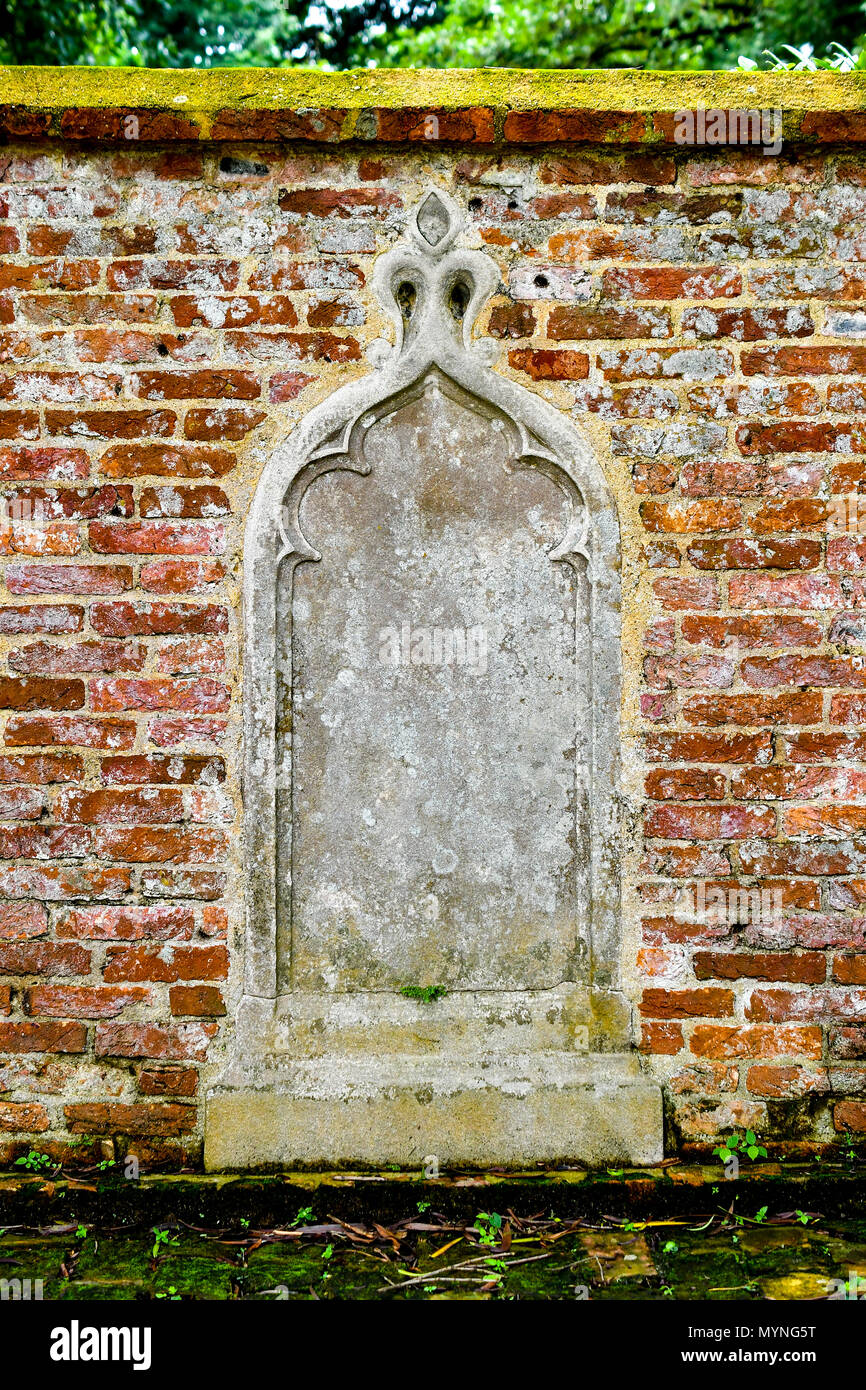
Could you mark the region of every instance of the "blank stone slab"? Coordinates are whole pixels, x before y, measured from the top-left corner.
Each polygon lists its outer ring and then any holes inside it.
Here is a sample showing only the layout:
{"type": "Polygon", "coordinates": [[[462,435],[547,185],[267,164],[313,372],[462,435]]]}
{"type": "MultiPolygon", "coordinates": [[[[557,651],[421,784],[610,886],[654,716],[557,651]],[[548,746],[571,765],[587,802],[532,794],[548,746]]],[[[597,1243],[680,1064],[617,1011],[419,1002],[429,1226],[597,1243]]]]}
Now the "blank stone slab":
{"type": "Polygon", "coordinates": [[[445,381],[433,379],[393,404],[365,431],[353,464],[370,472],[331,471],[315,481],[305,494],[300,522],[323,559],[294,569],[292,702],[294,711],[293,878],[291,901],[291,984],[300,990],[372,990],[434,984],[456,989],[548,988],[579,975],[584,952],[577,889],[582,853],[576,814],[582,802],[585,638],[576,621],[577,576],[569,563],[547,558],[568,527],[571,503],[557,484],[533,468],[514,469],[514,433],[496,413],[445,381]],[[456,659],[445,665],[447,636],[457,632],[456,659]]]}

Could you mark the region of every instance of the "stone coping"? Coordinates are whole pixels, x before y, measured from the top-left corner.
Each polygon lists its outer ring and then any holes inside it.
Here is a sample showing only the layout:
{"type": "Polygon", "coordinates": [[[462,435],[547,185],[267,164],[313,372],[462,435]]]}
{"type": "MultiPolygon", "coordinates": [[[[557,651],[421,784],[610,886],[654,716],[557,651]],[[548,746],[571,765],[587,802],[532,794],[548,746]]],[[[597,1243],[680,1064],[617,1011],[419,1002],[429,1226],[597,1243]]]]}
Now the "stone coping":
{"type": "Polygon", "coordinates": [[[7,139],[59,137],[68,140],[167,142],[214,140],[413,143],[418,142],[481,145],[557,143],[674,144],[674,112],[688,110],[782,110],[785,140],[818,145],[866,141],[866,73],[683,72],[486,69],[359,69],[343,72],[302,69],[223,68],[206,70],[32,66],[0,68],[0,137],[7,139]]]}

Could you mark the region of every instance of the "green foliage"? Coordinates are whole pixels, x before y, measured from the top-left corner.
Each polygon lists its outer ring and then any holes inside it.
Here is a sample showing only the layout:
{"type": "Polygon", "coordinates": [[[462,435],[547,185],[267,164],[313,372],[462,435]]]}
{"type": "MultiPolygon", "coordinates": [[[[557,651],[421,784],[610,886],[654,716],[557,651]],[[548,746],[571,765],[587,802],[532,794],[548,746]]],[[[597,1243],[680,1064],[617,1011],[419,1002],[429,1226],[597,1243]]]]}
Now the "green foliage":
{"type": "Polygon", "coordinates": [[[501,1215],[494,1213],[482,1213],[478,1214],[474,1223],[474,1228],[478,1234],[479,1244],[487,1246],[497,1246],[500,1242],[503,1223],[501,1215]]]}
{"type": "Polygon", "coordinates": [[[546,0],[312,0],[63,0],[0,0],[0,62],[208,68],[221,66],[420,67],[616,68],[704,69],[737,67],[865,69],[866,0],[772,0],[762,8],[737,0],[577,0],[552,5],[546,0]]]}
{"type": "Polygon", "coordinates": [[[723,1163],[727,1163],[732,1156],[742,1157],[747,1156],[750,1160],[754,1161],[760,1157],[766,1158],[768,1156],[766,1147],[758,1145],[756,1134],[749,1128],[743,1135],[732,1135],[712,1151],[723,1163]]]}
{"type": "Polygon", "coordinates": [[[179,1236],[174,1235],[166,1228],[153,1227],[152,1232],[154,1239],[152,1250],[152,1258],[156,1259],[161,1252],[165,1251],[170,1247],[176,1247],[179,1243],[179,1236]]]}
{"type": "Polygon", "coordinates": [[[407,985],[401,988],[400,992],[402,996],[425,1003],[430,1003],[446,996],[448,991],[444,986],[438,985],[421,986],[407,985]]]}
{"type": "Polygon", "coordinates": [[[303,27],[298,15],[305,7],[282,4],[282,0],[147,0],[65,0],[60,5],[47,0],[0,0],[0,60],[6,63],[173,67],[252,66],[278,66],[291,60],[291,49],[303,27]]]}
{"type": "Polygon", "coordinates": [[[29,1171],[42,1172],[53,1167],[53,1161],[49,1155],[31,1149],[27,1154],[18,1157],[13,1163],[17,1166],[21,1166],[29,1171]]]}
{"type": "Polygon", "coordinates": [[[313,1220],[313,1209],[310,1207],[301,1207],[295,1218],[289,1224],[293,1228],[305,1225],[311,1224],[313,1220]]]}

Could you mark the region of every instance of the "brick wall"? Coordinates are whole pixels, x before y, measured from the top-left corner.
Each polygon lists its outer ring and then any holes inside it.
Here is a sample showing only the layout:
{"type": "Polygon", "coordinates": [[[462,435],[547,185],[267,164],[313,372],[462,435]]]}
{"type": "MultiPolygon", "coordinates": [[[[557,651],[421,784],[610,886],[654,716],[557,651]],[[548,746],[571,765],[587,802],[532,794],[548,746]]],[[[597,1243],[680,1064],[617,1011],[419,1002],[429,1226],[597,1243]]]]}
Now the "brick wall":
{"type": "Polygon", "coordinates": [[[345,113],[225,113],[209,130],[176,116],[142,111],[138,144],[122,139],[122,114],[82,109],[48,115],[6,107],[0,156],[0,973],[0,1161],[32,1148],[81,1162],[129,1149],[151,1164],[198,1158],[203,1090],[217,1073],[241,975],[240,598],[243,520],[266,457],[312,405],[368,368],[365,346],[388,331],[369,288],[374,257],[402,233],[407,212],[430,182],[450,190],[468,212],[468,238],[498,259],[503,282],[479,328],[502,344],[497,368],[568,411],[591,439],[617,498],[623,532],[626,792],[632,815],[623,849],[626,985],[640,1015],[647,1062],[667,1087],[670,1147],[699,1145],[741,1123],[796,1153],[866,1126],[866,504],[866,319],[866,160],[856,115],[828,115],[775,158],[751,151],[679,148],[644,113],[440,111],[439,140],[426,138],[422,111],[386,111],[346,134],[345,113]],[[722,893],[724,914],[681,911],[722,893]],[[732,914],[731,889],[752,892],[732,914]]]}

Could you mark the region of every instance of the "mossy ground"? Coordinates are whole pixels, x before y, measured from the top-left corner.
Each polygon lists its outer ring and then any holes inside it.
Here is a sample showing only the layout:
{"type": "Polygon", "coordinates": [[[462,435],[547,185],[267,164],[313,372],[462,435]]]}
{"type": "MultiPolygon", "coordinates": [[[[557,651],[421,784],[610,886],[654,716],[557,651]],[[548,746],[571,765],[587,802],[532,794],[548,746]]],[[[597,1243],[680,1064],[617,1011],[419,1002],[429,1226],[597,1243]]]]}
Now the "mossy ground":
{"type": "Polygon", "coordinates": [[[684,1170],[685,1180],[641,1189],[647,1174],[623,1172],[564,1183],[560,1174],[529,1179],[456,1176],[435,1182],[361,1178],[289,1175],[280,1188],[237,1179],[152,1178],[138,1190],[139,1210],[118,1213],[119,1182],[14,1178],[0,1182],[0,1279],[42,1280],[43,1299],[103,1301],[452,1300],[823,1300],[856,1275],[866,1292],[866,1212],[863,1207],[862,1165],[837,1172],[749,1173],[745,1181],[727,1183],[716,1170],[684,1170]],[[234,1190],[242,1183],[244,1216],[214,1206],[213,1193],[234,1190]],[[599,1186],[605,1195],[599,1204],[588,1197],[599,1186]]]}

